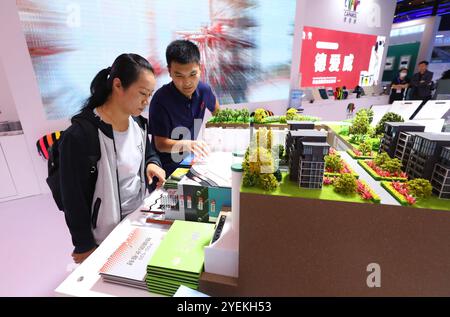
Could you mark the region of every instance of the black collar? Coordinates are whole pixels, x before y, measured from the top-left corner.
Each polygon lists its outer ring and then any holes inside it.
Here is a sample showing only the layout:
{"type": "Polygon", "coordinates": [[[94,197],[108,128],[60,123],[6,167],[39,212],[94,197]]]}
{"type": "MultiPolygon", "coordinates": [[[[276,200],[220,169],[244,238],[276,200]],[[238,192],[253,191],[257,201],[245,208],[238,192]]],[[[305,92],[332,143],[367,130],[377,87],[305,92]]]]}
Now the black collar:
{"type": "MultiPolygon", "coordinates": [[[[96,115],[93,110],[89,109],[83,109],[80,113],[76,115],[72,118],[72,123],[74,118],[81,118],[89,121],[95,126],[99,128],[104,134],[110,138],[113,138],[113,130],[112,125],[109,124],[101,120],[100,116],[96,115]]],[[[141,129],[145,131],[146,129],[147,123],[147,119],[140,115],[141,116],[135,117],[131,117],[133,118],[135,122],[137,122],[141,129]]]]}

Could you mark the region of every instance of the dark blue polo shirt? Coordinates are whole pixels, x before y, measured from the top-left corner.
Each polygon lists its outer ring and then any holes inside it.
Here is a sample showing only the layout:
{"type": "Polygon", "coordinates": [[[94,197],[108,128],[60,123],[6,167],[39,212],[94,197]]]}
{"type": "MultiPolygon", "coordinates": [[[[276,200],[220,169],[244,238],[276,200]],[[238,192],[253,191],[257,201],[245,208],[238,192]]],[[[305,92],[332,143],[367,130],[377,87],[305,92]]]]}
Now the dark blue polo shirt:
{"type": "MultiPolygon", "coordinates": [[[[216,99],[209,85],[200,81],[197,88],[190,99],[183,95],[175,86],[172,82],[163,86],[155,92],[150,103],[149,114],[149,132],[154,136],[166,137],[175,140],[179,140],[182,138],[171,134],[173,130],[178,127],[186,127],[190,132],[190,139],[193,140],[197,137],[200,129],[200,124],[194,127],[194,120],[197,119],[203,120],[206,108],[213,112],[215,108],[216,99]]],[[[179,163],[173,161],[170,153],[162,153],[158,151],[164,170],[166,171],[167,177],[178,167],[179,163]]],[[[152,141],[153,147],[156,142],[152,141]]]]}

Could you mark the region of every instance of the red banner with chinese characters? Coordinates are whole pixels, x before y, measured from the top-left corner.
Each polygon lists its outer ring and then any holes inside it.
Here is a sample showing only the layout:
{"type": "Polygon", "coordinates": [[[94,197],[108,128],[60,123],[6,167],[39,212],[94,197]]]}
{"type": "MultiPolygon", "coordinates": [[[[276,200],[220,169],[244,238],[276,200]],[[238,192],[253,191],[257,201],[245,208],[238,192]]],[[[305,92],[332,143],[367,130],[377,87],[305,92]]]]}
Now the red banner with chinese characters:
{"type": "Polygon", "coordinates": [[[345,86],[348,88],[352,88],[361,83],[368,82],[369,78],[367,78],[372,72],[369,68],[371,59],[377,40],[377,36],[345,32],[312,27],[304,27],[302,43],[301,66],[301,87],[312,87],[323,86],[330,87],[345,86]]]}

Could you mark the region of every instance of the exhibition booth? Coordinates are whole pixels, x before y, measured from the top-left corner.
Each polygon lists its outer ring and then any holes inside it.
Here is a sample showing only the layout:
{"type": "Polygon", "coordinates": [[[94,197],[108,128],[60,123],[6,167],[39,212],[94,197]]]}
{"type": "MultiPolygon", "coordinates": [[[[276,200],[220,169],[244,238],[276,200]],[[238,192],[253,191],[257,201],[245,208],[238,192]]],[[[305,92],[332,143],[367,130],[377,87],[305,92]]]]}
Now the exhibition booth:
{"type": "Polygon", "coordinates": [[[125,217],[86,260],[66,275],[54,290],[55,296],[243,296],[450,296],[450,271],[450,213],[450,99],[445,97],[428,100],[398,100],[389,105],[391,81],[403,67],[411,79],[420,60],[430,60],[440,20],[438,16],[393,24],[396,1],[302,0],[277,2],[263,1],[199,1],[195,17],[188,3],[179,0],[176,9],[162,1],[135,1],[132,6],[114,1],[3,1],[0,14],[1,43],[8,43],[0,54],[0,159],[0,204],[44,194],[52,201],[47,181],[51,149],[89,95],[89,81],[120,53],[133,51],[146,57],[154,68],[157,89],[171,80],[165,64],[165,48],[175,38],[192,41],[201,49],[201,80],[209,84],[221,108],[213,113],[206,111],[197,138],[209,145],[210,155],[200,160],[188,154],[160,188],[151,192],[139,208],[125,217]]]}

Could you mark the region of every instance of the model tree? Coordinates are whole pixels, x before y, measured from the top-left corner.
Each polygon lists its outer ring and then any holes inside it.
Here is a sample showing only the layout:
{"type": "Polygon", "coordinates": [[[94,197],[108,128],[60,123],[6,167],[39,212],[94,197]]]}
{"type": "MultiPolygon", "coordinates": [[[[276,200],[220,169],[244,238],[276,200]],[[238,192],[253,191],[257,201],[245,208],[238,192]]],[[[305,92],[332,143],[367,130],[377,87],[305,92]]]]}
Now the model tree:
{"type": "Polygon", "coordinates": [[[273,173],[273,174],[278,182],[281,182],[282,180],[282,175],[280,170],[278,169],[277,171],[273,173]]]}
{"type": "Polygon", "coordinates": [[[273,153],[278,153],[279,148],[276,146],[272,150],[272,131],[264,128],[261,128],[256,131],[255,137],[252,141],[244,156],[244,160],[242,164],[244,173],[243,178],[243,185],[246,187],[250,187],[257,186],[267,191],[272,191],[276,189],[281,179],[281,174],[276,167],[275,161],[273,153]]]}
{"type": "MultiPolygon", "coordinates": [[[[399,159],[395,158],[391,158],[386,152],[383,152],[379,154],[372,160],[374,161],[369,161],[368,163],[371,167],[386,173],[396,175],[400,177],[407,177],[405,173],[403,172],[402,171],[402,163],[399,159]],[[374,166],[370,165],[374,163],[374,166]]],[[[388,176],[390,175],[386,175],[384,176],[388,176]]]]}
{"type": "Polygon", "coordinates": [[[262,147],[258,147],[256,148],[249,148],[245,154],[243,164],[243,169],[244,173],[243,178],[243,185],[246,187],[250,187],[257,186],[267,191],[272,191],[278,187],[278,181],[274,173],[276,173],[275,168],[274,160],[271,151],[268,150],[262,147]]]}
{"type": "Polygon", "coordinates": [[[356,115],[358,115],[360,113],[365,113],[367,116],[369,120],[369,124],[372,123],[374,115],[374,111],[372,109],[364,108],[365,109],[361,109],[357,111],[356,115]]]}
{"type": "Polygon", "coordinates": [[[280,123],[286,123],[287,120],[302,121],[310,121],[312,122],[320,120],[320,118],[312,116],[308,116],[300,114],[299,114],[297,110],[293,108],[289,108],[286,112],[285,116],[280,116],[279,119],[280,123]]]}
{"type": "Polygon", "coordinates": [[[250,120],[250,114],[247,108],[241,109],[233,109],[223,108],[225,109],[220,109],[209,121],[209,122],[214,123],[248,123],[250,120]]]}
{"type": "Polygon", "coordinates": [[[325,169],[333,173],[340,173],[343,167],[343,163],[341,157],[338,155],[327,155],[324,157],[325,163],[325,169]]]}
{"type": "Polygon", "coordinates": [[[334,180],[334,189],[337,193],[341,193],[347,195],[349,195],[355,193],[357,188],[357,183],[355,178],[350,174],[342,174],[334,180]]]}
{"type": "Polygon", "coordinates": [[[380,167],[387,161],[390,159],[389,155],[385,152],[381,152],[383,153],[378,154],[373,161],[374,161],[375,164],[380,167]]]}
{"type": "Polygon", "coordinates": [[[431,196],[432,194],[432,187],[431,183],[427,180],[422,178],[416,178],[418,179],[414,179],[407,182],[407,186],[410,194],[417,198],[427,198],[431,196]]]}
{"type": "Polygon", "coordinates": [[[258,177],[258,175],[250,172],[244,168],[243,182],[243,186],[246,187],[253,187],[257,185],[258,177]]]}
{"type": "Polygon", "coordinates": [[[365,156],[370,156],[372,151],[372,143],[368,140],[367,140],[363,142],[358,146],[358,149],[364,157],[365,156]]]}
{"type": "Polygon", "coordinates": [[[404,122],[404,120],[401,116],[397,114],[392,112],[389,112],[385,114],[377,125],[375,131],[376,135],[382,135],[384,132],[384,126],[386,122],[404,122]]]}
{"type": "Polygon", "coordinates": [[[402,162],[398,159],[397,158],[393,158],[393,159],[390,158],[387,160],[380,166],[382,169],[391,173],[400,173],[402,172],[401,167],[402,169],[402,162]]]}
{"type": "Polygon", "coordinates": [[[261,108],[259,108],[255,110],[254,118],[254,122],[257,123],[264,123],[264,119],[268,116],[268,114],[266,110],[261,108]]]}
{"type": "Polygon", "coordinates": [[[261,174],[259,178],[259,179],[258,183],[261,188],[267,191],[271,191],[275,190],[278,186],[278,181],[275,175],[273,174],[261,174]]]}
{"type": "Polygon", "coordinates": [[[242,108],[244,109],[238,109],[234,110],[233,117],[233,121],[239,123],[247,123],[249,122],[250,114],[248,109],[246,108],[242,108]]]}
{"type": "Polygon", "coordinates": [[[287,110],[286,115],[286,120],[295,120],[297,115],[297,110],[293,108],[291,108],[287,110]]]}
{"type": "Polygon", "coordinates": [[[354,119],[352,124],[349,129],[349,134],[353,135],[355,138],[360,140],[364,139],[364,136],[369,133],[370,129],[369,116],[368,118],[367,112],[363,112],[359,111],[354,119]]]}
{"type": "Polygon", "coordinates": [[[280,144],[278,146],[278,157],[281,159],[285,159],[285,149],[284,145],[280,144]]]}

